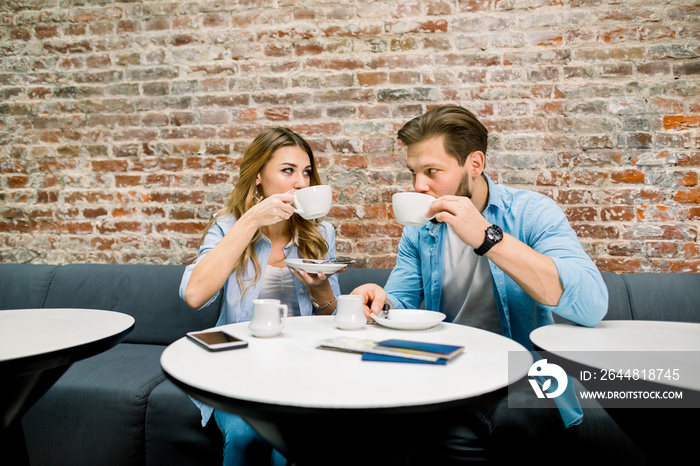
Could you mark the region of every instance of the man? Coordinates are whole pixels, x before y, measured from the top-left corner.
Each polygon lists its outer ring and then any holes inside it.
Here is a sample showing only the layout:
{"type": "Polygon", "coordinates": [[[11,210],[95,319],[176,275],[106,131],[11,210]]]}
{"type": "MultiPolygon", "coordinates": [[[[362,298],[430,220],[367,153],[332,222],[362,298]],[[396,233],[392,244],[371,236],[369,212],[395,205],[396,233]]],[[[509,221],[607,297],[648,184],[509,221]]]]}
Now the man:
{"type": "MultiPolygon", "coordinates": [[[[363,296],[366,315],[380,312],[385,304],[393,308],[419,308],[423,301],[426,309],[446,313],[447,321],[472,326],[499,333],[531,349],[529,334],[534,328],[553,323],[552,312],[581,325],[595,326],[607,312],[608,293],[599,271],[584,251],[563,212],[550,198],[537,193],[497,185],[484,173],[488,132],[470,111],[458,106],[446,106],[434,109],[408,122],[397,135],[407,147],[407,166],[412,175],[415,191],[437,197],[426,215],[435,219],[421,227],[405,227],[400,241],[397,261],[384,289],[374,284],[361,285],[351,293],[363,296]]],[[[522,459],[523,449],[543,435],[563,441],[570,436],[565,428],[582,423],[582,412],[569,383],[568,395],[554,399],[560,409],[509,409],[503,394],[484,397],[477,408],[464,415],[465,425],[447,431],[429,456],[472,456],[483,447],[491,458],[506,459],[508,452],[522,459]]],[[[523,383],[510,397],[535,396],[530,386],[523,383]]]]}

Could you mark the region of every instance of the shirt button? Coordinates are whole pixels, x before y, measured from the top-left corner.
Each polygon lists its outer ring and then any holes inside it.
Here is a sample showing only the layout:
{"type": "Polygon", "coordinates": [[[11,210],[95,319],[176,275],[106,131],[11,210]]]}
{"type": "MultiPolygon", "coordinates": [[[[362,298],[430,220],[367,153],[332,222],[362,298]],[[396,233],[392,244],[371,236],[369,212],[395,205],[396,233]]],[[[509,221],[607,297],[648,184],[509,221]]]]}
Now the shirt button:
{"type": "Polygon", "coordinates": [[[302,294],[304,294],[304,289],[299,289],[299,293],[302,294]]]}

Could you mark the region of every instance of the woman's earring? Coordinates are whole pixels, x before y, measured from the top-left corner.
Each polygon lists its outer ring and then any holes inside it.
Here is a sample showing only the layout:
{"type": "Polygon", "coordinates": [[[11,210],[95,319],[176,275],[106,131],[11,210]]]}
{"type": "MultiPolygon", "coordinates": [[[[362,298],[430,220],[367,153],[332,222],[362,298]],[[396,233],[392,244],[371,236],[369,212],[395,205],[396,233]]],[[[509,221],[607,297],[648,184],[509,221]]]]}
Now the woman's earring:
{"type": "Polygon", "coordinates": [[[260,203],[263,199],[263,198],[262,194],[258,191],[256,190],[255,196],[254,197],[256,201],[256,203],[260,203]]]}

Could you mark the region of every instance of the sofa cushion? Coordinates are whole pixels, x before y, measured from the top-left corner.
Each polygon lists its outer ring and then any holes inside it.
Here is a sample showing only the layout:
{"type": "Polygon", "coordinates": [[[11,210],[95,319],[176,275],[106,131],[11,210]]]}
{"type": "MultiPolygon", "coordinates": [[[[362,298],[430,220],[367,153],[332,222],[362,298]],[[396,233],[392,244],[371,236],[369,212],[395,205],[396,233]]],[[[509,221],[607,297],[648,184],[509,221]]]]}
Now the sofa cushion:
{"type": "Polygon", "coordinates": [[[25,309],[42,308],[52,279],[55,272],[60,266],[52,265],[22,264],[0,264],[0,309],[25,309]]]}
{"type": "Polygon", "coordinates": [[[608,289],[609,294],[608,307],[608,311],[603,320],[629,320],[633,318],[627,286],[621,275],[609,272],[602,272],[601,275],[608,289]]]}
{"type": "Polygon", "coordinates": [[[45,307],[68,308],[86,308],[118,311],[133,316],[135,320],[135,328],[123,342],[156,344],[167,345],[184,336],[186,332],[215,326],[221,308],[221,297],[205,308],[198,311],[191,310],[179,297],[179,285],[185,266],[161,265],[82,264],[69,264],[57,269],[46,298],[45,307]]]}
{"type": "Polygon", "coordinates": [[[385,284],[392,270],[393,269],[376,269],[354,268],[349,267],[345,272],[338,274],[339,283],[341,294],[349,294],[358,286],[368,283],[374,283],[383,287],[385,284]]]}
{"type": "Polygon", "coordinates": [[[166,380],[153,389],[149,397],[146,418],[146,466],[166,465],[171,466],[188,466],[196,464],[220,465],[223,460],[223,439],[221,433],[213,420],[204,427],[201,426],[201,415],[199,410],[187,395],[169,380],[166,380]]]}
{"type": "Polygon", "coordinates": [[[160,356],[165,347],[154,345],[120,344],[108,351],[73,364],[68,370],[24,416],[23,423],[31,464],[49,465],[80,465],[121,466],[143,464],[145,460],[144,428],[149,394],[166,378],[160,367],[160,356]]]}
{"type": "Polygon", "coordinates": [[[700,274],[690,273],[634,273],[621,275],[627,287],[632,310],[633,318],[639,320],[657,320],[687,322],[700,322],[700,274]]]}

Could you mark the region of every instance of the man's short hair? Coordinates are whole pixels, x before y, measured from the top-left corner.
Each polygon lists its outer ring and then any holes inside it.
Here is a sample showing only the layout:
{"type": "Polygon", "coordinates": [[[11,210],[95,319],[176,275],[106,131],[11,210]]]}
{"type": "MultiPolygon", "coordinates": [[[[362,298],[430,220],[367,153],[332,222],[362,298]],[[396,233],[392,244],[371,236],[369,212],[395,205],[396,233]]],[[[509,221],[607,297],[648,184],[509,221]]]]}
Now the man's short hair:
{"type": "Polygon", "coordinates": [[[460,166],[464,165],[468,156],[475,151],[480,151],[486,154],[487,147],[488,131],[472,112],[460,106],[441,106],[433,109],[420,116],[409,121],[398,131],[398,137],[406,146],[422,142],[436,136],[443,136],[443,142],[445,151],[457,160],[460,166]]]}

